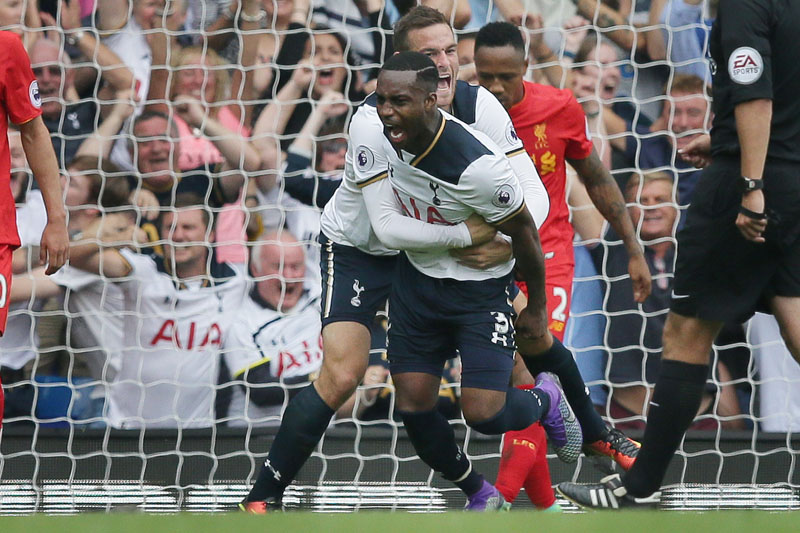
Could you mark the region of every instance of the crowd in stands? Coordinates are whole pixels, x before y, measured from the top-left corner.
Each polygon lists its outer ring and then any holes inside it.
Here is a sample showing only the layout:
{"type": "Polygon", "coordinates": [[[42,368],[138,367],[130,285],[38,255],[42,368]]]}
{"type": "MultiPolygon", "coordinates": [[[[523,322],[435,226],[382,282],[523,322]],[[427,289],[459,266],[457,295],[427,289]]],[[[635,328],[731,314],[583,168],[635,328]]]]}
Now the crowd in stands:
{"type": "MultiPolygon", "coordinates": [[[[662,331],[670,299],[676,237],[701,171],[681,159],[679,151],[711,125],[708,37],[718,0],[5,0],[0,0],[0,28],[19,33],[30,55],[42,98],[42,111],[61,168],[73,248],[71,264],[49,279],[35,258],[45,213],[15,131],[11,131],[12,183],[23,246],[15,252],[12,306],[6,336],[0,339],[0,370],[6,394],[5,423],[134,427],[187,427],[275,425],[290,395],[315,378],[323,359],[320,336],[319,218],[321,210],[337,188],[345,167],[348,118],[374,86],[378,66],[392,53],[392,24],[417,3],[433,6],[449,16],[457,33],[461,79],[478,84],[472,57],[475,33],[484,23],[505,19],[520,27],[529,46],[529,80],[571,90],[583,109],[594,146],[624,193],[653,277],[653,293],[643,305],[633,301],[623,247],[577,184],[568,193],[576,233],[576,280],[567,337],[601,414],[620,427],[642,428],[660,359],[662,331]]],[[[780,388],[800,370],[776,340],[772,318],[760,315],[745,327],[727,327],[719,345],[696,428],[785,430],[800,427],[791,405],[799,403],[780,388]]],[[[391,379],[384,353],[386,323],[381,319],[373,328],[373,353],[362,388],[337,414],[338,419],[384,420],[393,416],[391,379]]],[[[440,408],[458,418],[458,360],[445,370],[440,408]]]]}

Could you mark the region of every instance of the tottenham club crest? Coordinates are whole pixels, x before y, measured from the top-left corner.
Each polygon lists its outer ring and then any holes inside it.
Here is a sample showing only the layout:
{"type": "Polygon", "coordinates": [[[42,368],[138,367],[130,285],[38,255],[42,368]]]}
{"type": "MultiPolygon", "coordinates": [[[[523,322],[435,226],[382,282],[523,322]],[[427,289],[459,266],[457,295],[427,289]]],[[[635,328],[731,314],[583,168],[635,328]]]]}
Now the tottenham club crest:
{"type": "Polygon", "coordinates": [[[29,87],[29,95],[31,103],[36,109],[40,108],[42,103],[37,80],[33,80],[29,87]]]}
{"type": "Polygon", "coordinates": [[[360,307],[361,304],[360,295],[366,288],[360,286],[360,283],[358,279],[354,279],[353,289],[356,295],[349,301],[353,307],[360,307]]]}
{"type": "Polygon", "coordinates": [[[506,184],[499,187],[495,192],[492,202],[493,206],[500,208],[511,207],[514,203],[514,199],[515,195],[513,187],[506,184]]]}
{"type": "Polygon", "coordinates": [[[431,189],[433,193],[432,203],[436,206],[441,206],[442,202],[438,196],[438,190],[440,186],[437,184],[432,183],[434,182],[429,182],[429,186],[431,189]]]}
{"type": "Polygon", "coordinates": [[[372,151],[367,147],[363,145],[359,145],[356,150],[356,162],[357,166],[360,171],[369,171],[373,167],[374,163],[374,155],[372,151]]]}

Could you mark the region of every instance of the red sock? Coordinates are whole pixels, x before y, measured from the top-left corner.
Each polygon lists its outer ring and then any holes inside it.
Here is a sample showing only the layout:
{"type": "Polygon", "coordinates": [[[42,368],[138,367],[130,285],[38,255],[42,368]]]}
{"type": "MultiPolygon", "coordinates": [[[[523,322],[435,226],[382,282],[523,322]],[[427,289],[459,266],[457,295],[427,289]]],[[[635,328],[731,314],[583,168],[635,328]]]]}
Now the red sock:
{"type": "Polygon", "coordinates": [[[508,502],[514,502],[536,460],[536,455],[533,443],[524,438],[529,429],[518,431],[510,431],[504,434],[503,447],[495,486],[508,502]]]}
{"type": "Polygon", "coordinates": [[[524,486],[530,499],[536,507],[542,509],[550,507],[555,501],[554,493],[552,487],[546,455],[547,449],[546,436],[541,424],[537,422],[524,430],[507,432],[505,435],[497,480],[495,486],[508,502],[514,502],[520,490],[524,486]]]}

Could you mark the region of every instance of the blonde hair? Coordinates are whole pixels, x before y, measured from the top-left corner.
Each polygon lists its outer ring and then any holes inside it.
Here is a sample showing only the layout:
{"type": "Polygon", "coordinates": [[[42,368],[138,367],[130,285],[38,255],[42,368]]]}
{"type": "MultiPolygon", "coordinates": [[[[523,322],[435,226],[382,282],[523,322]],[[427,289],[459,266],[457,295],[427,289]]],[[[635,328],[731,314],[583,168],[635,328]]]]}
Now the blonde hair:
{"type": "Polygon", "coordinates": [[[227,64],[222,59],[214,50],[206,48],[200,45],[194,45],[182,49],[175,55],[171,64],[174,74],[172,78],[170,89],[170,98],[174,100],[178,74],[180,67],[188,65],[193,58],[199,57],[201,62],[205,61],[209,65],[201,67],[208,70],[210,76],[214,76],[215,81],[214,101],[205,103],[215,105],[210,105],[209,113],[213,118],[218,114],[219,108],[225,105],[225,101],[229,95],[230,78],[226,68],[227,64]]]}

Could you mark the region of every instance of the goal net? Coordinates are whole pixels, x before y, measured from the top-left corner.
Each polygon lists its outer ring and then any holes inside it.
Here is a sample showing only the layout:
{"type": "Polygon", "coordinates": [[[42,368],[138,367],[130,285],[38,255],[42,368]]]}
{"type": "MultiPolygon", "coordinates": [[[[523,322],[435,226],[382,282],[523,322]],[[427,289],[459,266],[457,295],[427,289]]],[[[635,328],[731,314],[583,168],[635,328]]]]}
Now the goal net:
{"type": "MultiPolygon", "coordinates": [[[[7,330],[0,343],[5,412],[0,449],[0,514],[57,513],[133,508],[154,511],[230,511],[243,497],[260,470],[289,399],[318,374],[322,358],[320,335],[320,213],[338,184],[345,162],[346,124],[355,107],[373,87],[377,69],[391,49],[392,25],[411,2],[393,1],[375,13],[360,2],[306,0],[233,3],[168,0],[153,13],[136,0],[101,0],[49,6],[39,22],[26,13],[12,28],[22,31],[43,100],[42,110],[62,172],[71,239],[76,243],[101,245],[99,275],[72,266],[53,278],[43,276],[38,260],[39,240],[47,217],[18,133],[11,130],[12,176],[22,247],[15,254],[11,292],[4,282],[0,298],[11,302],[7,330]],[[201,276],[180,278],[177,255],[203,248],[201,276]],[[237,275],[248,280],[240,302],[230,307],[215,290],[237,275]],[[186,192],[200,199],[199,235],[181,224],[186,192]],[[234,343],[222,320],[249,342],[234,343]],[[187,293],[209,295],[187,304],[187,293]]],[[[596,406],[608,423],[640,438],[661,352],[660,340],[674,268],[676,238],[699,173],[676,155],[683,140],[710,128],[708,34],[716,3],[675,0],[621,10],[628,3],[521,0],[497,5],[491,0],[464,2],[448,15],[456,27],[461,78],[476,81],[470,41],[484,23],[507,18],[523,28],[529,53],[528,79],[571,91],[583,107],[594,147],[624,192],[641,239],[652,258],[654,296],[645,304],[633,304],[622,242],[603,225],[578,180],[569,176],[568,196],[574,228],[576,268],[572,294],[556,312],[569,317],[564,343],[572,349],[596,406]]],[[[773,317],[758,314],[745,325],[727,325],[714,347],[703,407],[668,471],[662,509],[797,509],[800,369],[786,348],[773,317]]],[[[385,352],[385,323],[377,319],[365,382],[336,418],[284,499],[288,507],[327,512],[380,509],[438,512],[464,505],[461,493],[418,460],[396,412],[385,352]]],[[[498,465],[502,440],[472,432],[459,414],[458,361],[450,361],[445,370],[439,403],[476,468],[493,481],[498,465]]],[[[596,481],[611,466],[584,458],[571,466],[551,457],[551,481],[596,481]]],[[[531,507],[523,491],[515,506],[531,507]]],[[[546,182],[548,160],[538,168],[546,182]]],[[[357,280],[352,299],[362,294],[357,280]]]]}

